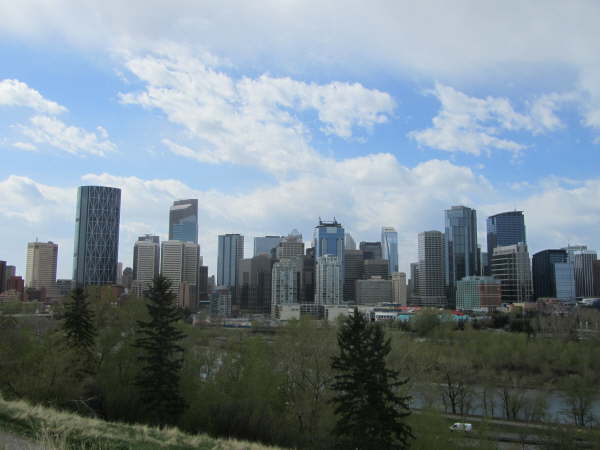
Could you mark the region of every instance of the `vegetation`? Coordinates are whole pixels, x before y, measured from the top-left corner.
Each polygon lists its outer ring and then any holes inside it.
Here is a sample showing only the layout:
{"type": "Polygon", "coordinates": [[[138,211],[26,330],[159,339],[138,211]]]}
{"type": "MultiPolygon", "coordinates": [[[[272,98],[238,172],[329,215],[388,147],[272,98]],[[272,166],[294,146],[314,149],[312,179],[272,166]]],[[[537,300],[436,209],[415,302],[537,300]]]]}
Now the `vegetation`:
{"type": "Polygon", "coordinates": [[[402,422],[403,417],[409,416],[408,397],[399,395],[397,390],[407,382],[399,379],[399,372],[386,368],[386,357],[391,349],[389,340],[385,341],[382,327],[371,323],[357,308],[343,323],[338,334],[339,355],[333,356],[332,367],[336,372],[332,386],[335,394],[332,400],[335,405],[335,412],[338,418],[334,431],[337,438],[336,447],[343,449],[349,448],[362,449],[408,449],[410,439],[414,437],[409,426],[402,422]]]}

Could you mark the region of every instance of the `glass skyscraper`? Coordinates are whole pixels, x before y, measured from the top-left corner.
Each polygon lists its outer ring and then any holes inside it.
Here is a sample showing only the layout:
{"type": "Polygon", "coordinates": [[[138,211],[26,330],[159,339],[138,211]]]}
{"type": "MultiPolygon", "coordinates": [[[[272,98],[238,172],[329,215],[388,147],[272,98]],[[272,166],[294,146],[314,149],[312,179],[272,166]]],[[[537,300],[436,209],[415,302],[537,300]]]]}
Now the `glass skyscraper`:
{"type": "Polygon", "coordinates": [[[198,243],[198,199],[176,200],[170,208],[169,221],[169,240],[176,240],[186,242],[198,243]]]}
{"type": "Polygon", "coordinates": [[[317,258],[326,255],[336,256],[343,262],[344,244],[344,227],[334,219],[332,222],[319,221],[319,225],[315,227],[314,234],[315,257],[317,258]]]}
{"type": "Polygon", "coordinates": [[[445,281],[449,290],[448,295],[452,308],[455,297],[455,283],[463,278],[467,276],[473,276],[479,273],[477,262],[478,247],[477,246],[477,222],[475,210],[464,206],[452,206],[451,209],[445,211],[445,234],[444,257],[445,281]]]}
{"type": "Polygon", "coordinates": [[[217,282],[218,286],[226,286],[235,287],[238,283],[239,265],[244,256],[244,237],[239,234],[218,235],[218,250],[217,273],[217,282]]]}
{"type": "Polygon", "coordinates": [[[488,217],[487,222],[487,246],[488,258],[493,254],[493,249],[500,246],[507,246],[522,243],[526,244],[526,234],[523,211],[510,211],[501,213],[488,217]]]}
{"type": "Polygon", "coordinates": [[[382,246],[383,259],[388,260],[389,266],[389,273],[399,272],[398,265],[398,235],[395,229],[391,227],[383,227],[381,240],[382,246]]]}
{"type": "Polygon", "coordinates": [[[73,279],[78,286],[116,284],[118,253],[121,189],[98,186],[80,186],[78,190],[74,250],[73,279]]]}

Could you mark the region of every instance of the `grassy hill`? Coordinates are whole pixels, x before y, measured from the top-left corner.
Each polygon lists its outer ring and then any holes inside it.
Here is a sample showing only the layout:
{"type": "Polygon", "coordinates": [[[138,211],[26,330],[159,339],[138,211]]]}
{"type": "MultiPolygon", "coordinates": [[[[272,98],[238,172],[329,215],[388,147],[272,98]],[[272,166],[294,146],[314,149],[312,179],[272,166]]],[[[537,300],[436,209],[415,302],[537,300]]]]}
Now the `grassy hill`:
{"type": "MultiPolygon", "coordinates": [[[[163,449],[250,450],[266,450],[275,448],[252,443],[230,440],[215,439],[206,435],[191,435],[174,428],[159,428],[142,425],[130,425],[121,423],[107,422],[97,419],[89,418],[40,406],[33,406],[23,401],[8,401],[0,397],[0,430],[5,430],[30,439],[33,447],[56,450],[76,449],[97,450],[126,450],[133,449],[148,450],[163,449]]],[[[0,449],[3,447],[0,441],[0,449]]]]}

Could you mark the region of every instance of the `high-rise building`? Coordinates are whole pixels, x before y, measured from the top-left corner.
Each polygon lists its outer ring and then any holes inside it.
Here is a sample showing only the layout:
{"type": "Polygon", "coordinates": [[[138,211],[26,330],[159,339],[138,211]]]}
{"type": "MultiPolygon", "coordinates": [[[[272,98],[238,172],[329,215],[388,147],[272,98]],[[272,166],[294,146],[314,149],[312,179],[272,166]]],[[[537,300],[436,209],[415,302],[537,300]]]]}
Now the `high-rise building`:
{"type": "Polygon", "coordinates": [[[53,297],[57,295],[56,282],[58,245],[52,242],[42,243],[44,242],[30,242],[27,247],[25,287],[43,291],[42,297],[53,297]]]}
{"type": "Polygon", "coordinates": [[[475,210],[464,206],[452,206],[451,209],[445,211],[445,234],[444,259],[445,281],[448,288],[448,298],[450,307],[455,307],[455,282],[467,276],[477,275],[479,271],[477,264],[477,222],[475,210]]]}
{"type": "Polygon", "coordinates": [[[488,217],[487,222],[487,251],[488,255],[493,255],[493,249],[499,246],[504,246],[515,245],[519,243],[527,243],[526,238],[526,232],[524,220],[524,216],[522,211],[510,211],[501,213],[488,217]]]}
{"type": "MultiPolygon", "coordinates": [[[[198,296],[200,267],[202,266],[202,260],[200,256],[200,246],[190,241],[186,242],[175,240],[163,241],[161,247],[161,274],[171,281],[171,292],[177,296],[177,306],[188,308],[195,311],[198,307],[198,296]]],[[[149,245],[153,243],[146,242],[139,245],[149,245]]]]}
{"type": "Polygon", "coordinates": [[[272,297],[271,293],[272,285],[272,271],[271,258],[265,254],[260,255],[247,259],[242,259],[239,264],[239,275],[235,298],[243,312],[254,314],[269,314],[270,312],[272,297]]]}
{"type": "Polygon", "coordinates": [[[6,269],[7,265],[6,261],[0,261],[0,293],[4,291],[6,288],[6,269]]]}
{"type": "Polygon", "coordinates": [[[327,255],[338,257],[343,268],[344,233],[344,227],[334,219],[332,222],[319,221],[319,225],[315,227],[314,234],[315,257],[318,258],[327,255]]]}
{"type": "Polygon", "coordinates": [[[391,274],[392,288],[392,301],[393,303],[405,306],[407,305],[407,288],[406,273],[402,272],[394,272],[391,274]]]}
{"type": "Polygon", "coordinates": [[[144,239],[140,238],[134,245],[133,276],[133,288],[136,295],[140,297],[149,289],[152,284],[155,277],[159,274],[160,256],[160,247],[158,239],[144,239]]]}
{"type": "MultiPolygon", "coordinates": [[[[152,260],[155,266],[152,272],[154,277],[159,274],[160,268],[160,236],[147,234],[138,237],[138,241],[134,244],[133,257],[133,279],[137,280],[138,245],[136,245],[140,242],[149,242],[156,245],[152,248],[154,248],[155,254],[152,260]]],[[[149,268],[145,268],[144,271],[146,278],[149,274],[146,272],[149,268]]],[[[144,247],[147,249],[148,247],[144,247]]]]}
{"type": "Polygon", "coordinates": [[[342,303],[343,290],[342,265],[339,257],[327,254],[316,258],[315,275],[316,273],[315,292],[315,304],[324,305],[337,305],[342,303]]]}
{"type": "Polygon", "coordinates": [[[493,277],[501,281],[502,285],[502,301],[506,303],[517,303],[531,301],[533,292],[530,263],[528,251],[526,244],[518,244],[494,248],[494,253],[492,257],[491,271],[493,277]]]}
{"type": "Polygon", "coordinates": [[[398,235],[396,231],[393,227],[383,227],[382,230],[381,244],[382,246],[382,259],[388,260],[389,264],[389,273],[398,272],[398,235]]]}
{"type": "Polygon", "coordinates": [[[356,243],[352,236],[348,233],[345,233],[345,238],[344,249],[347,250],[356,250],[356,243]]]}
{"type": "Polygon", "coordinates": [[[389,265],[387,260],[383,259],[365,259],[363,265],[363,274],[362,279],[367,279],[378,276],[384,279],[389,279],[389,265]]]}
{"type": "Polygon", "coordinates": [[[316,281],[315,268],[315,260],[311,255],[306,255],[302,257],[303,259],[302,284],[302,289],[300,295],[300,302],[306,304],[310,303],[314,303],[315,297],[315,285],[316,281]]]}
{"type": "Polygon", "coordinates": [[[363,252],[365,260],[370,260],[372,259],[379,260],[383,259],[382,245],[381,242],[368,242],[362,241],[359,245],[359,249],[363,252]]]}
{"type": "Polygon", "coordinates": [[[119,233],[121,190],[117,188],[98,186],[80,186],[78,190],[74,250],[73,279],[78,286],[116,284],[119,233]]]}
{"type": "Polygon", "coordinates": [[[574,265],[574,255],[578,252],[584,251],[588,250],[587,246],[583,245],[568,245],[567,247],[563,247],[562,250],[565,250],[567,253],[567,262],[573,263],[574,265]]]}
{"type": "Polygon", "coordinates": [[[593,275],[594,295],[596,297],[600,297],[600,260],[597,260],[593,262],[593,275]]]}
{"type": "Polygon", "coordinates": [[[501,305],[502,294],[502,284],[500,280],[496,280],[494,277],[482,276],[469,276],[457,281],[456,304],[456,309],[460,310],[473,311],[483,310],[488,311],[493,311],[501,305]]]}
{"type": "Polygon", "coordinates": [[[184,242],[189,242],[198,243],[198,199],[175,200],[173,204],[170,208],[169,221],[169,240],[176,240],[184,242]]]}
{"type": "Polygon", "coordinates": [[[360,250],[344,250],[344,260],[345,264],[344,271],[343,301],[352,304],[356,303],[356,281],[363,278],[363,269],[364,263],[363,252],[360,250]]]}
{"type": "Polygon", "coordinates": [[[393,288],[392,281],[384,279],[380,277],[371,277],[373,278],[362,280],[357,280],[356,284],[357,298],[356,303],[362,305],[372,305],[380,303],[391,303],[393,299],[393,288]]]}
{"type": "Polygon", "coordinates": [[[187,287],[188,296],[184,300],[183,306],[193,311],[198,310],[199,290],[199,281],[200,269],[202,265],[202,258],[200,255],[200,248],[199,244],[191,242],[185,242],[183,252],[183,261],[182,282],[184,282],[187,287]]]}
{"type": "Polygon", "coordinates": [[[304,255],[304,243],[302,239],[302,235],[298,231],[294,229],[290,234],[281,240],[276,249],[276,259],[291,258],[304,255]]]}
{"type": "Polygon", "coordinates": [[[417,283],[415,297],[411,303],[422,306],[447,307],[446,289],[444,275],[444,235],[442,232],[433,230],[419,233],[418,238],[418,253],[419,257],[417,283]]]}
{"type": "Polygon", "coordinates": [[[278,313],[278,308],[282,305],[300,303],[302,287],[302,279],[304,260],[303,256],[288,258],[284,258],[273,264],[272,275],[271,304],[271,312],[272,316],[276,317],[278,313]]]}
{"type": "Polygon", "coordinates": [[[585,250],[580,251],[576,251],[573,255],[574,274],[576,289],[576,297],[590,297],[594,296],[594,282],[593,265],[597,258],[597,254],[595,251],[585,250]]]}
{"type": "Polygon", "coordinates": [[[176,296],[176,301],[178,306],[183,307],[185,299],[184,298],[184,289],[182,289],[182,283],[184,266],[184,242],[177,240],[168,240],[161,243],[161,274],[171,282],[170,292],[176,296]]]}
{"type": "Polygon", "coordinates": [[[538,252],[532,256],[532,272],[534,295],[535,299],[544,297],[553,298],[557,298],[557,292],[554,265],[557,263],[567,263],[567,252],[562,249],[549,249],[538,252]]]}
{"type": "Polygon", "coordinates": [[[415,262],[410,264],[410,278],[408,284],[408,293],[409,299],[415,298],[417,294],[418,284],[418,263],[415,262]]]}
{"type": "Polygon", "coordinates": [[[576,289],[575,282],[574,267],[572,263],[553,263],[553,273],[555,292],[555,297],[561,300],[575,300],[576,296],[576,289]]]}
{"type": "Polygon", "coordinates": [[[201,265],[199,269],[198,292],[198,296],[199,302],[205,302],[209,300],[208,294],[209,290],[208,281],[208,266],[201,265]]]}
{"type": "Polygon", "coordinates": [[[238,278],[239,262],[244,258],[244,237],[239,234],[226,234],[218,236],[218,250],[217,273],[217,282],[218,286],[224,286],[237,287],[238,278]]]}
{"type": "Polygon", "coordinates": [[[117,265],[117,274],[116,278],[117,284],[121,284],[122,282],[123,268],[123,264],[122,262],[118,262],[117,265]]]}
{"type": "Polygon", "coordinates": [[[254,251],[253,256],[257,256],[262,254],[266,254],[270,257],[272,255],[272,251],[277,248],[284,238],[283,236],[266,236],[262,237],[254,237],[254,251]]]}

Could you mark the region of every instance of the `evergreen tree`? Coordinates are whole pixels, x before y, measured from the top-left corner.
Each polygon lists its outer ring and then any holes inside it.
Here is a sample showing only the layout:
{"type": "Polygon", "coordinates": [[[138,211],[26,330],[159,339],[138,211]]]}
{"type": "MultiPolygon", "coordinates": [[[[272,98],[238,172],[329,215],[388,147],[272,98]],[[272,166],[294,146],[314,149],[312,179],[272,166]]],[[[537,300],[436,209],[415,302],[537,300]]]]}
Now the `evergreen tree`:
{"type": "Polygon", "coordinates": [[[93,356],[93,352],[95,345],[96,330],[93,321],[94,315],[87,300],[87,295],[82,287],[78,287],[71,292],[71,300],[64,305],[64,318],[63,327],[69,346],[76,351],[87,358],[93,356]]]}
{"type": "Polygon", "coordinates": [[[181,319],[181,315],[175,304],[175,295],[170,291],[171,283],[167,278],[160,275],[155,278],[152,286],[146,294],[147,301],[146,305],[150,318],[147,322],[137,321],[137,338],[134,346],[142,350],[142,354],[138,358],[142,365],[139,373],[136,378],[135,383],[139,390],[142,401],[152,422],[162,425],[175,423],[185,407],[185,403],[180,393],[180,374],[183,364],[183,348],[178,344],[186,335],[176,328],[175,323],[181,319]]]}
{"type": "Polygon", "coordinates": [[[333,401],[338,419],[334,430],[337,448],[366,450],[371,449],[408,449],[413,436],[410,427],[401,420],[410,414],[408,403],[409,397],[399,396],[395,391],[407,381],[400,380],[398,372],[387,368],[385,360],[391,349],[390,340],[385,340],[382,327],[370,323],[356,308],[352,315],[345,319],[338,334],[339,355],[332,358],[332,368],[337,372],[332,386],[334,393],[333,401]]]}

